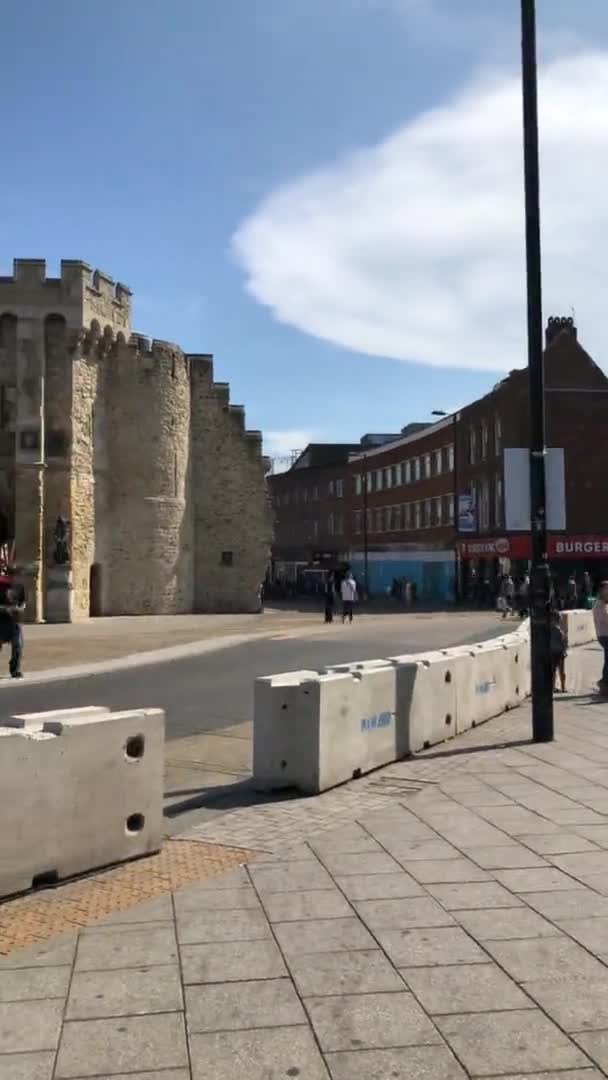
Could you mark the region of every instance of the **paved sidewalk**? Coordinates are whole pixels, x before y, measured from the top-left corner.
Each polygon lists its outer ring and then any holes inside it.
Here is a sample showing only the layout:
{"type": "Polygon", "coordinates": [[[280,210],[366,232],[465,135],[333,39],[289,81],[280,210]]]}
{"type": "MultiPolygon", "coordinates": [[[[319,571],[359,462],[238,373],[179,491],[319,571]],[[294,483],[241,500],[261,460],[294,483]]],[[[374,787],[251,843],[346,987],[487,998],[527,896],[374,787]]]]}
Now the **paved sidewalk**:
{"type": "MultiPolygon", "coordinates": [[[[291,800],[237,810],[187,834],[187,842],[208,841],[254,849],[250,863],[116,914],[111,920],[0,958],[0,1080],[192,1080],[329,1080],[451,1080],[487,1076],[515,1080],[593,1080],[608,1075],[608,704],[586,695],[557,702],[557,742],[530,744],[530,707],[524,707],[416,758],[314,799],[291,800]]],[[[600,654],[589,649],[589,684],[600,654]]],[[[3,906],[0,918],[10,918],[10,905],[3,906]]]]}

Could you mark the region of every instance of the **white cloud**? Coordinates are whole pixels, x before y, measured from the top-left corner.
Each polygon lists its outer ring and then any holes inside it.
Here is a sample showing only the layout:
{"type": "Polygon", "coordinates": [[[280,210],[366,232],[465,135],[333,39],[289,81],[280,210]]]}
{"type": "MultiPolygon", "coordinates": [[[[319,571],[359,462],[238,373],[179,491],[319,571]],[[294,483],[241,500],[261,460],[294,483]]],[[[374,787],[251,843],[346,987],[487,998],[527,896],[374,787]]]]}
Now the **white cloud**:
{"type": "Polygon", "coordinates": [[[277,430],[265,431],[263,438],[265,454],[273,458],[282,458],[289,459],[292,452],[303,450],[308,443],[318,439],[318,433],[311,429],[288,429],[284,430],[277,430]]]}
{"type": "MultiPolygon", "coordinates": [[[[424,113],[378,145],[364,149],[273,192],[240,227],[233,238],[233,250],[245,271],[249,294],[271,309],[277,320],[328,341],[364,353],[437,366],[504,370],[525,364],[524,233],[520,75],[491,75],[484,73],[442,106],[424,113]]],[[[605,178],[608,173],[608,52],[586,52],[545,65],[540,77],[544,294],[546,314],[568,314],[574,304],[583,343],[601,359],[606,284],[603,257],[608,245],[608,202],[605,197],[605,178]]]]}

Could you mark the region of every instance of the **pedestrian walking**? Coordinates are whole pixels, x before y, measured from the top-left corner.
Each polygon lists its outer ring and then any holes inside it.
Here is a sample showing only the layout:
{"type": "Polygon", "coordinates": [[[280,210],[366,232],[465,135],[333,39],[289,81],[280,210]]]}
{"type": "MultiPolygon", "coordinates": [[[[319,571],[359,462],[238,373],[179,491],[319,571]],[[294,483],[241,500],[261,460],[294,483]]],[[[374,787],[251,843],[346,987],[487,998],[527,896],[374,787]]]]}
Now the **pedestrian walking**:
{"type": "Polygon", "coordinates": [[[21,665],[23,650],[23,629],[21,623],[26,604],[25,599],[25,592],[23,586],[16,582],[13,571],[10,570],[0,576],[0,645],[6,643],[11,645],[11,655],[9,663],[9,673],[12,678],[22,678],[21,665]]]}
{"type": "Polygon", "coordinates": [[[571,574],[568,579],[565,592],[565,605],[568,610],[575,610],[578,606],[578,588],[575,576],[571,574]]]}
{"type": "Polygon", "coordinates": [[[502,613],[503,619],[506,619],[508,615],[513,613],[513,607],[515,592],[515,587],[511,575],[503,575],[499,590],[499,609],[502,613]]]}
{"type": "Polygon", "coordinates": [[[554,691],[566,692],[566,684],[565,661],[568,647],[567,630],[562,626],[560,611],[554,607],[551,612],[550,644],[554,691]],[[560,682],[559,688],[555,685],[558,674],[560,682]]]}
{"type": "Polygon", "coordinates": [[[525,574],[521,581],[519,591],[519,614],[522,619],[527,618],[529,613],[530,595],[530,580],[529,575],[525,574]]]}
{"type": "Polygon", "coordinates": [[[342,622],[344,623],[347,617],[350,624],[353,620],[354,605],[357,600],[357,588],[356,583],[351,572],[349,570],[341,582],[342,614],[342,622]]]}
{"type": "Polygon", "coordinates": [[[265,583],[260,583],[258,590],[258,610],[260,614],[264,614],[265,602],[265,583]]]}
{"type": "Polygon", "coordinates": [[[583,608],[588,610],[592,608],[593,604],[593,583],[589,573],[585,572],[582,579],[581,594],[581,601],[583,608]]]}
{"type": "Polygon", "coordinates": [[[593,606],[593,615],[596,635],[599,643],[603,650],[603,669],[601,678],[598,685],[601,694],[608,697],[608,581],[603,581],[600,586],[598,598],[593,606]]]}
{"type": "Polygon", "coordinates": [[[325,586],[325,610],[324,619],[325,623],[333,623],[334,611],[336,595],[335,586],[333,575],[329,574],[325,586]]]}

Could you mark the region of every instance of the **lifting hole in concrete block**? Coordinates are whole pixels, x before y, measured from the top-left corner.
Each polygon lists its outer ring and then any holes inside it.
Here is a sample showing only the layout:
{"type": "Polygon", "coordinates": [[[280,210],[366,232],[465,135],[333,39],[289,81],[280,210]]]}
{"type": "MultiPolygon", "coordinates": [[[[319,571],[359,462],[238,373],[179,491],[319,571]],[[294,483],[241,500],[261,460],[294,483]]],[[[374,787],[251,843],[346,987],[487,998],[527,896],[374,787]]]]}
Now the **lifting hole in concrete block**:
{"type": "Polygon", "coordinates": [[[127,739],[125,746],[125,758],[130,761],[140,760],[144,756],[145,742],[145,738],[143,734],[138,734],[127,739]]]}
{"type": "Polygon", "coordinates": [[[58,883],[59,879],[58,871],[54,869],[34,875],[31,886],[32,890],[48,888],[54,886],[58,883]]]}
{"type": "Polygon", "coordinates": [[[446,726],[451,726],[452,722],[452,715],[448,713],[445,718],[445,722],[446,726]]]}
{"type": "Polygon", "coordinates": [[[452,675],[450,671],[445,672],[445,683],[451,683],[452,679],[452,675]]]}
{"type": "Polygon", "coordinates": [[[129,816],[126,821],[126,832],[129,834],[137,834],[143,830],[145,823],[145,816],[140,813],[136,813],[129,816]]]}

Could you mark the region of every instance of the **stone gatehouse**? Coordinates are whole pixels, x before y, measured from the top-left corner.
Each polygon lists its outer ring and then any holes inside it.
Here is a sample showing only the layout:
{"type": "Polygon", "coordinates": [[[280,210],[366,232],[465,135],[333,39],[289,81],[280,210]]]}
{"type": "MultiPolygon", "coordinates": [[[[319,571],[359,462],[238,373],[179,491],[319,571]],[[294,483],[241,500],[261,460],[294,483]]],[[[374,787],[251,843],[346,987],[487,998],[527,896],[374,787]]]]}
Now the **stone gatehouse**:
{"type": "Polygon", "coordinates": [[[256,610],[258,585],[264,578],[270,551],[271,521],[260,432],[246,430],[243,407],[230,404],[228,384],[214,382],[212,356],[184,353],[176,344],[150,340],[131,331],[131,291],[80,261],[62,260],[60,278],[47,278],[44,260],[16,259],[12,276],[0,278],[0,542],[14,541],[16,561],[27,582],[30,620],[56,618],[52,590],[60,579],[69,581],[69,618],[103,615],[256,610]],[[56,522],[67,522],[67,564],[57,567],[56,522]]]}

